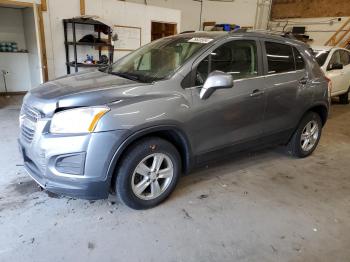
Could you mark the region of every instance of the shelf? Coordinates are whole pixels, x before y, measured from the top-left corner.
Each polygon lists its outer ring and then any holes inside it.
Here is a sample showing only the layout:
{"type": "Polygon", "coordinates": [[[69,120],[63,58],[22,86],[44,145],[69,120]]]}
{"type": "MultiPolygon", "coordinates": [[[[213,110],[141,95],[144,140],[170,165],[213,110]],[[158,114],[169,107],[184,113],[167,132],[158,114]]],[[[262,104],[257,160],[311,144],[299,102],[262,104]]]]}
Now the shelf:
{"type": "Polygon", "coordinates": [[[107,25],[99,21],[95,20],[91,18],[75,17],[70,19],[63,19],[64,33],[64,44],[66,56],[66,64],[67,74],[71,74],[71,68],[74,68],[74,72],[78,72],[78,68],[101,68],[106,67],[113,63],[113,59],[114,49],[113,42],[111,42],[112,36],[112,32],[111,28],[107,25]],[[98,51],[98,60],[102,60],[102,51],[108,51],[108,56],[109,64],[89,64],[79,63],[77,60],[78,56],[77,51],[85,46],[98,51]],[[96,37],[89,39],[83,38],[92,42],[81,42],[77,41],[76,30],[77,24],[88,25],[93,25],[93,32],[97,32],[97,39],[96,37]],[[71,24],[72,31],[72,37],[68,38],[68,28],[71,24]],[[70,56],[71,50],[73,51],[74,59],[70,56]],[[101,39],[101,34],[107,35],[108,38],[104,36],[101,39]],[[73,46],[72,50],[70,46],[73,46]]]}
{"type": "MultiPolygon", "coordinates": [[[[112,47],[113,45],[106,43],[100,43],[84,42],[76,42],[76,45],[87,46],[105,47],[112,47]]],[[[74,45],[74,42],[65,42],[66,45],[74,45]]]]}
{"type": "Polygon", "coordinates": [[[87,18],[88,19],[80,18],[74,18],[72,19],[63,19],[63,22],[68,23],[82,24],[93,25],[97,25],[106,26],[105,24],[99,21],[87,18]]]}
{"type": "MultiPolygon", "coordinates": [[[[87,68],[92,67],[106,67],[110,65],[108,64],[91,64],[77,63],[77,67],[83,67],[87,68]]],[[[75,62],[68,62],[70,63],[65,63],[71,67],[75,67],[75,62]]]]}
{"type": "Polygon", "coordinates": [[[14,53],[19,54],[17,53],[24,54],[28,54],[28,52],[23,52],[15,51],[17,52],[4,51],[0,51],[0,53],[14,53]]]}

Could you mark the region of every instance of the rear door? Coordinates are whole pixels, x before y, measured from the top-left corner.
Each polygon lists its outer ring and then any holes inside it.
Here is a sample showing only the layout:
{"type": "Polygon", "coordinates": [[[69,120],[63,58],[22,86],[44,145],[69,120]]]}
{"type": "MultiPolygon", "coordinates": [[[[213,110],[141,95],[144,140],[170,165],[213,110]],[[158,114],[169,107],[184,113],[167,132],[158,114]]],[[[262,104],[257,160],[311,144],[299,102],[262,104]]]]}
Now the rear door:
{"type": "Polygon", "coordinates": [[[265,68],[266,104],[266,108],[264,120],[264,131],[265,135],[281,134],[288,133],[294,128],[299,120],[302,111],[311,98],[312,92],[307,88],[309,83],[309,77],[306,70],[306,64],[303,56],[297,48],[284,42],[265,40],[263,46],[265,62],[264,61],[265,68]]]}

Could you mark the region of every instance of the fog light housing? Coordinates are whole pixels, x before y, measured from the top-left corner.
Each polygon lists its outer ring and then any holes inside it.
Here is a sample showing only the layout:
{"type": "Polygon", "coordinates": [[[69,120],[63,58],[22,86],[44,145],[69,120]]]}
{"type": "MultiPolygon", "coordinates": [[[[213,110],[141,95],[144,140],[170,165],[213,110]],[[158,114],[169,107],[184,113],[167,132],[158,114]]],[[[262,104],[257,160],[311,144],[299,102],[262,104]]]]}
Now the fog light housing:
{"type": "Polygon", "coordinates": [[[58,156],[55,161],[55,169],[60,173],[70,175],[77,175],[81,176],[84,175],[85,159],[86,153],[84,152],[80,152],[82,153],[75,153],[63,155],[58,156]]]}

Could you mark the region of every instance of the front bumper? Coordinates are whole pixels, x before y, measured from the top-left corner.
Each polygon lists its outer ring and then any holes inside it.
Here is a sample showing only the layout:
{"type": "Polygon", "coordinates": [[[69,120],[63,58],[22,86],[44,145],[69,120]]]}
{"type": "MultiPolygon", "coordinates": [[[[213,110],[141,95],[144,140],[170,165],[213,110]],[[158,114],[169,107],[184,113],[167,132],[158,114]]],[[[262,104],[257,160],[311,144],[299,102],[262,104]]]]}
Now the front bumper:
{"type": "Polygon", "coordinates": [[[118,148],[125,139],[127,135],[127,130],[118,130],[70,136],[46,134],[41,133],[37,130],[39,134],[35,135],[33,141],[29,143],[20,137],[19,142],[20,151],[23,157],[24,167],[30,176],[43,188],[51,192],[76,198],[91,199],[96,199],[107,198],[109,193],[111,177],[109,173],[110,164],[115,153],[118,148]],[[70,163],[65,161],[63,170],[57,166],[58,160],[66,156],[78,156],[81,161],[70,163]],[[74,170],[82,170],[79,172],[75,172],[74,170]],[[65,169],[69,172],[64,173],[65,169]]]}

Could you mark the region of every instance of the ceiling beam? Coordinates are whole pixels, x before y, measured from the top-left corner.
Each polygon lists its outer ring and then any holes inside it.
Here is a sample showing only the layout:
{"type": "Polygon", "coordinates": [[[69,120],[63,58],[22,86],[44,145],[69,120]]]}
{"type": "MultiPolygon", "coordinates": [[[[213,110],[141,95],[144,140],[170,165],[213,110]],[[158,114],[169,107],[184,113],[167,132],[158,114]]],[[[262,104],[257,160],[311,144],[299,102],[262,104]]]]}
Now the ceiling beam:
{"type": "Polygon", "coordinates": [[[18,1],[4,0],[0,0],[0,5],[3,5],[17,7],[33,7],[33,3],[18,1]]]}

